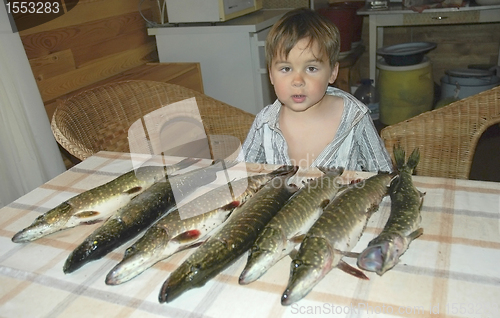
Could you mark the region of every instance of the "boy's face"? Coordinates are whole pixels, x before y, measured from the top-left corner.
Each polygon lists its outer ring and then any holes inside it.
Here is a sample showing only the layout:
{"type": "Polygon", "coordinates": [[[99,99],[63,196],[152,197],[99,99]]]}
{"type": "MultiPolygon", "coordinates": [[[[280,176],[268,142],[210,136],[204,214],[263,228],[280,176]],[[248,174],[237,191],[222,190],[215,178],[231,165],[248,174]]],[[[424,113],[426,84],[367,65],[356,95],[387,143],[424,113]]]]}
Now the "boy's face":
{"type": "Polygon", "coordinates": [[[271,82],[274,86],[276,94],[281,103],[287,107],[295,111],[303,111],[318,104],[324,97],[328,84],[334,82],[337,76],[338,70],[338,63],[333,69],[325,55],[321,53],[316,42],[308,48],[309,39],[300,39],[291,50],[288,57],[280,56],[273,58],[269,73],[271,82]]]}

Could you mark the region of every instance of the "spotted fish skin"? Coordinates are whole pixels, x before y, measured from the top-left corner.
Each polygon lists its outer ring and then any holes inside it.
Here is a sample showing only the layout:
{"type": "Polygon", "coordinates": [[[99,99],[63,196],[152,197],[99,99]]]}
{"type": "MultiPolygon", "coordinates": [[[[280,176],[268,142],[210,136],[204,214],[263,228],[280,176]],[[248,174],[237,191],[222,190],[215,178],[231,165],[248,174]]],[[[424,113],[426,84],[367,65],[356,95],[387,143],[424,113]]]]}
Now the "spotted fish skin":
{"type": "Polygon", "coordinates": [[[368,271],[376,272],[380,276],[392,268],[398,263],[401,256],[408,249],[411,242],[413,240],[422,234],[424,230],[420,227],[421,221],[421,217],[420,210],[423,203],[423,199],[424,195],[413,185],[412,174],[418,164],[420,155],[418,148],[414,149],[405,165],[405,151],[399,147],[395,147],[393,152],[398,172],[397,176],[391,183],[390,190],[391,206],[391,210],[389,218],[383,230],[376,238],[369,242],[368,246],[358,257],[358,267],[368,271]]]}
{"type": "Polygon", "coordinates": [[[181,175],[169,178],[162,182],[158,182],[131,200],[129,204],[120,209],[93,232],[78,246],[74,249],[68,257],[63,267],[64,274],[73,272],[89,262],[101,258],[116,248],[136,236],[151,225],[160,218],[173,210],[176,204],[175,199],[181,199],[189,195],[201,186],[214,181],[217,177],[216,173],[226,167],[223,162],[218,162],[208,167],[202,168],[185,173],[181,175]],[[174,186],[176,190],[174,195],[174,186]]]}
{"type": "MultiPolygon", "coordinates": [[[[235,210],[230,218],[219,231],[212,236],[203,244],[194,251],[168,278],[164,283],[159,294],[159,303],[172,301],[186,291],[193,288],[202,286],[208,281],[229,266],[251,247],[256,238],[265,226],[290,197],[294,192],[286,183],[289,175],[274,178],[268,183],[243,205],[235,210]]],[[[298,169],[294,169],[293,174],[298,169]]]]}
{"type": "Polygon", "coordinates": [[[177,252],[200,244],[227,219],[235,208],[242,205],[269,181],[276,176],[289,173],[294,168],[290,166],[284,166],[270,173],[252,176],[230,182],[231,190],[239,196],[228,196],[228,184],[201,195],[181,207],[181,212],[177,209],[173,211],[149,228],[139,240],[126,250],[123,260],[110,271],[106,278],[106,284],[111,285],[121,284],[135,277],[155,264],[177,252]],[[206,210],[207,206],[216,206],[218,207],[205,213],[199,213],[206,210]]]}
{"type": "Polygon", "coordinates": [[[255,242],[250,250],[246,266],[240,276],[239,281],[240,284],[248,284],[258,279],[270,268],[282,258],[290,254],[303,238],[305,234],[323,212],[323,208],[335,197],[341,185],[337,181],[337,177],[343,173],[343,168],[326,171],[324,175],[310,181],[295,194],[266,226],[255,242]]]}
{"type": "Polygon", "coordinates": [[[13,243],[23,243],[33,241],[53,233],[80,225],[85,224],[91,224],[103,221],[119,209],[129,203],[133,198],[147,189],[155,183],[173,173],[179,170],[187,167],[199,161],[199,159],[184,159],[177,164],[166,166],[144,166],[130,171],[104,184],[81,193],[71,198],[36,218],[32,224],[14,235],[12,239],[13,243]]]}
{"type": "Polygon", "coordinates": [[[386,173],[379,173],[353,186],[339,194],[324,210],[322,214],[309,230],[301,244],[298,252],[291,262],[289,282],[281,298],[282,305],[291,305],[306,296],[321,279],[334,268],[338,267],[362,278],[362,273],[355,270],[341,260],[344,255],[352,250],[357,243],[364,230],[368,219],[377,208],[383,198],[387,193],[387,186],[392,178],[392,174],[386,173]]]}

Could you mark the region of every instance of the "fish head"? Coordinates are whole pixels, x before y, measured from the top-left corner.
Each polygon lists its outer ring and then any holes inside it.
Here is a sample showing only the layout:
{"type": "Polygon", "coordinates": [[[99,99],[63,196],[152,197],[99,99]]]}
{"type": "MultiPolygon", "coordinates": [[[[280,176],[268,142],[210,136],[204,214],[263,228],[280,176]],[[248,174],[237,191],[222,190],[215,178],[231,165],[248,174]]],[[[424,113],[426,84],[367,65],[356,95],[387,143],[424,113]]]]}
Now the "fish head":
{"type": "Polygon", "coordinates": [[[362,269],[369,271],[375,272],[380,276],[395,266],[399,262],[399,258],[405,249],[405,239],[401,236],[397,234],[393,234],[391,235],[381,236],[374,244],[370,243],[368,247],[360,254],[357,261],[357,265],[362,269]]]}
{"type": "Polygon", "coordinates": [[[251,283],[259,278],[280,259],[284,256],[282,252],[285,249],[282,231],[271,227],[266,227],[250,249],[249,252],[247,263],[239,278],[239,284],[245,285],[251,283]]]}
{"type": "Polygon", "coordinates": [[[12,242],[17,243],[23,243],[32,241],[52,233],[59,231],[66,224],[68,220],[71,216],[71,212],[73,209],[71,205],[67,203],[62,203],[48,213],[43,214],[37,217],[30,226],[29,226],[15,234],[12,238],[12,242]]]}
{"type": "Polygon", "coordinates": [[[297,255],[292,261],[290,267],[290,276],[288,284],[282,295],[281,304],[285,306],[291,305],[306,296],[313,288],[332,268],[334,264],[334,256],[330,248],[327,247],[326,242],[320,242],[320,244],[314,244],[316,248],[305,248],[304,243],[308,244],[311,240],[318,241],[325,241],[322,238],[306,237],[297,255]]]}
{"type": "Polygon", "coordinates": [[[185,292],[193,288],[203,286],[208,279],[203,279],[203,263],[193,263],[186,261],[179,266],[167,279],[162,286],[159,296],[159,303],[169,303],[185,292]]]}
{"type": "Polygon", "coordinates": [[[218,240],[210,242],[206,242],[200,246],[196,252],[200,252],[198,255],[203,255],[198,258],[197,253],[193,254],[172,272],[162,286],[159,296],[159,303],[170,302],[188,290],[195,288],[204,286],[207,281],[208,281],[219,273],[219,267],[212,265],[219,259],[221,250],[222,251],[228,248],[225,243],[218,240]]]}
{"type": "Polygon", "coordinates": [[[161,260],[176,252],[177,250],[177,246],[167,246],[170,245],[168,232],[162,228],[154,227],[147,232],[135,243],[126,249],[123,259],[107,274],[105,281],[106,285],[117,285],[128,281],[135,277],[161,260]]]}

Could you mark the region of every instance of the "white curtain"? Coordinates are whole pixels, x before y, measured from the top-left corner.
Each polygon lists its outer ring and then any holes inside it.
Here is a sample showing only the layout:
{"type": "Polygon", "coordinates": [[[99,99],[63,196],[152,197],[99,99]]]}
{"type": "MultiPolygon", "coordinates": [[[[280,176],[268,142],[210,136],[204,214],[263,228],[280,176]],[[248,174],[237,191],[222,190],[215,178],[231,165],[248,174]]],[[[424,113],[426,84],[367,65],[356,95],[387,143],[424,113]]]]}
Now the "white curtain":
{"type": "Polygon", "coordinates": [[[59,174],[63,172],[65,168],[55,140],[50,129],[50,124],[39,92],[20,38],[19,34],[12,31],[4,4],[0,2],[0,208],[8,204],[59,174]]]}

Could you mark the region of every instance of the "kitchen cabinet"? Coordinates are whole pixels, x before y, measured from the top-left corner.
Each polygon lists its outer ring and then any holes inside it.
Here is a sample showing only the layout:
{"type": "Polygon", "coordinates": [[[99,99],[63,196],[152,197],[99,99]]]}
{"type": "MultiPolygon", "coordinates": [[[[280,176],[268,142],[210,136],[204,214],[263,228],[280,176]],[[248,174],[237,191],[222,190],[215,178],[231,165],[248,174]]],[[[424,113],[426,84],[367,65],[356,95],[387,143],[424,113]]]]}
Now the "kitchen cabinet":
{"type": "Polygon", "coordinates": [[[160,62],[199,62],[200,64],[205,94],[253,114],[257,114],[261,109],[275,100],[274,91],[270,83],[265,58],[265,39],[272,25],[280,19],[289,9],[271,9],[262,10],[224,22],[212,24],[174,24],[148,29],[148,34],[156,37],[159,58],[160,62]]]}
{"type": "MultiPolygon", "coordinates": [[[[469,6],[457,8],[444,8],[426,9],[422,13],[418,13],[409,9],[403,9],[401,3],[390,3],[389,8],[384,10],[364,8],[358,10],[357,15],[369,15],[369,66],[370,78],[376,79],[376,67],[377,57],[376,50],[383,46],[384,27],[402,27],[422,25],[430,25],[435,26],[446,25],[469,24],[483,23],[500,22],[500,5],[476,6],[469,6]]],[[[500,54],[497,62],[500,66],[500,54]]]]}

